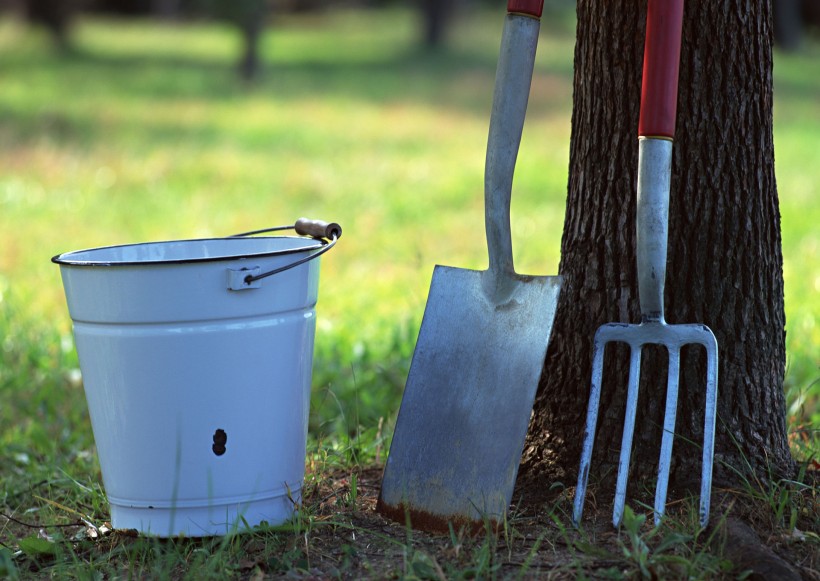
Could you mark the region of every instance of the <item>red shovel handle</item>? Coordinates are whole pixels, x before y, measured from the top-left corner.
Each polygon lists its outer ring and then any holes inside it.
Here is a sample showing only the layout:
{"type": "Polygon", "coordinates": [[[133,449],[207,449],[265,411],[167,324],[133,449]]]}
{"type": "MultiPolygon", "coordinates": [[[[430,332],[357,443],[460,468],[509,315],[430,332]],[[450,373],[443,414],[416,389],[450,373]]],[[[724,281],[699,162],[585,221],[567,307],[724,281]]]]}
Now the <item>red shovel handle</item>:
{"type": "Polygon", "coordinates": [[[639,136],[674,138],[675,124],[683,10],[683,0],[649,0],[648,2],[639,129],[639,136]]]}
{"type": "Polygon", "coordinates": [[[537,18],[541,18],[543,7],[543,0],[508,0],[508,13],[512,13],[525,14],[537,18]]]}

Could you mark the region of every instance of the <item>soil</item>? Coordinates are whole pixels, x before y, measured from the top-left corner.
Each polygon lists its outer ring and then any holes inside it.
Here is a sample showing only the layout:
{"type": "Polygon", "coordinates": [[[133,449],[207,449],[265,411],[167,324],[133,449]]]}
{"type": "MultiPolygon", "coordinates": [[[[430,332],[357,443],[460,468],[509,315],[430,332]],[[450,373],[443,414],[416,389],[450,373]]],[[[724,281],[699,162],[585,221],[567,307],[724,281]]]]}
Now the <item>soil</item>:
{"type": "MultiPolygon", "coordinates": [[[[315,507],[317,522],[326,522],[328,526],[317,526],[310,533],[308,568],[303,574],[317,578],[329,577],[386,579],[412,576],[431,579],[507,577],[548,579],[607,578],[642,578],[635,561],[624,557],[623,548],[630,541],[613,529],[609,520],[612,500],[592,493],[585,509],[584,535],[571,528],[569,516],[572,495],[564,490],[536,490],[531,485],[517,491],[512,502],[515,507],[507,524],[475,535],[467,535],[466,528],[444,534],[411,530],[406,523],[398,523],[383,517],[376,510],[382,468],[369,468],[356,474],[356,498],[352,506],[338,500],[350,498],[351,474],[339,474],[325,480],[305,502],[315,507]]],[[[735,492],[724,490],[713,493],[713,525],[702,534],[698,542],[704,554],[714,555],[714,567],[722,570],[705,578],[735,578],[744,572],[748,579],[800,579],[820,581],[820,531],[780,530],[761,518],[760,505],[735,492]]],[[[648,565],[648,576],[654,579],[675,578],[675,567],[671,561],[648,565]]],[[[797,524],[805,526],[817,523],[818,515],[804,511],[797,524]]],[[[641,534],[651,530],[651,525],[644,525],[641,534]]]]}
{"type": "MultiPolygon", "coordinates": [[[[307,516],[298,532],[279,533],[275,544],[264,534],[250,534],[242,539],[234,561],[227,555],[224,565],[236,578],[258,581],[265,579],[488,579],[623,579],[734,578],[820,581],[820,546],[817,486],[806,489],[809,496],[791,505],[798,506],[797,526],[790,530],[776,524],[762,501],[736,491],[721,489],[713,491],[712,522],[696,539],[686,538],[673,549],[661,550],[659,545],[697,527],[684,526],[694,511],[683,502],[670,504],[667,515],[682,526],[662,527],[656,535],[648,522],[641,525],[638,543],[626,531],[616,532],[609,521],[612,501],[591,488],[585,508],[583,533],[569,526],[572,489],[537,487],[533,482],[523,484],[513,497],[513,509],[506,523],[470,535],[466,527],[441,534],[423,532],[385,518],[376,511],[382,468],[374,467],[358,471],[308,476],[304,500],[307,516]],[[648,544],[643,553],[640,538],[648,544]]],[[[75,555],[81,561],[121,557],[123,570],[129,570],[128,546],[139,541],[126,531],[116,531],[77,545],[75,555]]],[[[18,565],[24,578],[49,578],[55,573],[53,556],[33,559],[22,557],[18,565]]],[[[31,526],[3,518],[3,545],[12,551],[16,540],[33,534],[31,526]]],[[[87,525],[62,525],[63,538],[84,537],[87,525]]],[[[196,578],[196,571],[179,568],[172,578],[196,578]]],[[[219,545],[202,539],[190,539],[201,551],[219,545]]],[[[143,564],[151,568],[150,559],[143,564]]]]}

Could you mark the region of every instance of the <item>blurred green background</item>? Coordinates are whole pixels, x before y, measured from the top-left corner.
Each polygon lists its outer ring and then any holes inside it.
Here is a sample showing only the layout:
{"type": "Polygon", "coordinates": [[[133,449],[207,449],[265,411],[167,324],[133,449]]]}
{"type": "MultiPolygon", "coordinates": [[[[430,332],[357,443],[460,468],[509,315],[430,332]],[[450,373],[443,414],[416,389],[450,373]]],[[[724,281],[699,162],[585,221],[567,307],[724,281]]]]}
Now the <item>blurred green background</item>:
{"type": "MultiPolygon", "coordinates": [[[[247,30],[234,14],[210,14],[204,4],[174,18],[90,13],[75,14],[63,38],[7,12],[0,16],[0,390],[0,442],[6,448],[0,462],[17,466],[34,455],[67,465],[92,443],[59,272],[49,257],[72,249],[165,239],[217,236],[291,222],[301,215],[341,222],[345,237],[323,260],[311,424],[313,438],[361,439],[380,450],[397,411],[434,264],[486,268],[482,184],[486,138],[503,9],[476,2],[453,7],[440,38],[432,38],[419,7],[386,2],[330,8],[315,5],[280,7],[258,31],[257,67],[252,75],[238,68],[246,48],[247,30]]],[[[820,41],[805,33],[796,49],[775,52],[775,137],[777,178],[781,205],[787,317],[789,422],[795,434],[819,424],[820,385],[820,41]]],[[[574,39],[574,2],[546,2],[529,112],[516,172],[512,221],[515,256],[520,273],[557,273],[567,180],[574,39]]]]}

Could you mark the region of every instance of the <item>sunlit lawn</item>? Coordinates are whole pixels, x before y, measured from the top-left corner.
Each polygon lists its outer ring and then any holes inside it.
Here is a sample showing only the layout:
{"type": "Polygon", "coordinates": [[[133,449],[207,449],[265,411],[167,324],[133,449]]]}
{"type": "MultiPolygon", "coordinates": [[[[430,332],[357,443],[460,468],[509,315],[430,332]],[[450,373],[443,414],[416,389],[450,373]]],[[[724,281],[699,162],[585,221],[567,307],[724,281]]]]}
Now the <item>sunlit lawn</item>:
{"type": "MultiPolygon", "coordinates": [[[[60,59],[50,52],[46,38],[9,20],[0,23],[0,289],[7,320],[3,329],[6,352],[26,351],[34,339],[29,328],[39,325],[68,337],[70,328],[57,267],[49,262],[50,256],[72,249],[139,241],[219,235],[290,222],[303,215],[337,221],[346,229],[340,245],[322,263],[315,404],[322,410],[314,424],[339,416],[328,390],[340,396],[343,411],[357,398],[357,422],[373,430],[379,417],[394,415],[434,264],[484,268],[482,177],[491,92],[500,31],[498,15],[481,13],[460,20],[449,48],[438,55],[418,50],[414,14],[405,11],[332,13],[279,20],[264,40],[265,77],[252,88],[239,84],[231,67],[239,42],[230,28],[206,24],[161,25],[150,21],[84,20],[76,30],[76,54],[60,59]]],[[[801,55],[776,55],[775,136],[785,264],[791,414],[807,422],[817,405],[820,352],[820,93],[820,45],[813,43],[801,55]]],[[[563,12],[544,19],[529,114],[516,175],[512,224],[518,270],[534,274],[557,273],[567,176],[574,32],[572,17],[563,12]]],[[[56,365],[75,365],[69,343],[67,352],[56,365]]],[[[28,371],[6,369],[7,376],[28,371]]]]}

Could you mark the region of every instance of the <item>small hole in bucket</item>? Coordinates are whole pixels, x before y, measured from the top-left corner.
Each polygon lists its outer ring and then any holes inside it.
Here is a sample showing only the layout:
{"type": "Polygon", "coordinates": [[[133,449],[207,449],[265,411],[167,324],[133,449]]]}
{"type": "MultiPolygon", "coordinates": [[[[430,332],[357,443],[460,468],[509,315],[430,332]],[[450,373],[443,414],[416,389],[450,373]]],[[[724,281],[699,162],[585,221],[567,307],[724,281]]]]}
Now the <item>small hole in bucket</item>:
{"type": "Polygon", "coordinates": [[[213,441],[212,450],[216,456],[220,456],[224,454],[226,450],[227,435],[225,431],[221,429],[217,429],[213,436],[213,441]]]}

